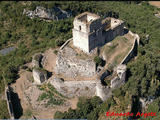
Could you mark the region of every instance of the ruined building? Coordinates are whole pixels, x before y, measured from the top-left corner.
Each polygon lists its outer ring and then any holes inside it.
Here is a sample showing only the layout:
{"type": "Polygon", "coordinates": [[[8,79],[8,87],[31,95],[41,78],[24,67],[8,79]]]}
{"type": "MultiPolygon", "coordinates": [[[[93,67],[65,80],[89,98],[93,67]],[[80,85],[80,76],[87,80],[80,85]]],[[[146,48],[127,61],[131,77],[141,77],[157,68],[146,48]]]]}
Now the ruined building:
{"type": "Polygon", "coordinates": [[[98,15],[87,12],[85,12],[75,17],[73,24],[74,24],[74,28],[72,29],[73,35],[73,42],[74,46],[78,47],[79,48],[85,52],[88,53],[90,53],[90,51],[99,46],[102,46],[106,43],[112,40],[117,36],[119,35],[123,35],[124,22],[121,20],[109,17],[106,18],[102,20],[98,15]]]}

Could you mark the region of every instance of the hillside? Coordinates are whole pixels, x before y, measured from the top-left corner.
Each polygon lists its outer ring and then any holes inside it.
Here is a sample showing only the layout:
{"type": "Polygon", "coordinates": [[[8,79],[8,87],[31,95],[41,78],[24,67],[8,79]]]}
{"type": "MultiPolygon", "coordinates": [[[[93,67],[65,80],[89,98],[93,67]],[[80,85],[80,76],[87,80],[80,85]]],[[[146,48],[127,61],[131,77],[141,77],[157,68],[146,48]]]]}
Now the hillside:
{"type": "MultiPolygon", "coordinates": [[[[128,69],[127,74],[127,81],[125,85],[115,91],[112,97],[103,103],[101,104],[100,100],[96,98],[90,100],[86,100],[80,99],[77,110],[70,109],[69,112],[62,113],[58,112],[56,113],[55,118],[87,118],[91,120],[103,119],[105,114],[109,110],[113,110],[119,112],[126,112],[128,107],[131,106],[132,101],[133,97],[139,98],[142,97],[154,96],[155,98],[154,102],[149,105],[148,108],[144,109],[144,112],[159,112],[160,108],[158,105],[160,104],[160,46],[160,19],[154,16],[155,12],[160,11],[160,9],[152,6],[147,2],[112,2],[105,1],[101,2],[91,1],[93,2],[76,2],[72,1],[66,2],[47,2],[29,1],[25,2],[21,1],[20,2],[12,1],[4,1],[0,3],[0,49],[8,47],[13,46],[17,47],[17,49],[9,54],[5,56],[0,55],[0,87],[1,99],[4,95],[4,86],[8,83],[15,82],[16,79],[19,78],[18,73],[19,68],[26,63],[31,62],[31,56],[35,53],[40,51],[44,51],[49,48],[55,48],[62,45],[67,39],[71,37],[73,25],[72,26],[74,16],[85,11],[93,12],[105,17],[110,16],[121,19],[125,22],[125,26],[133,32],[138,34],[140,37],[140,45],[138,49],[138,55],[136,59],[131,61],[127,66],[128,69]],[[36,6],[42,6],[47,8],[51,8],[57,6],[64,10],[72,10],[73,17],[57,21],[53,21],[55,20],[49,22],[41,20],[37,18],[31,19],[24,15],[23,14],[23,9],[26,8],[32,10],[34,10],[36,6]],[[149,37],[145,36],[149,35],[149,37]],[[98,101],[97,103],[94,101],[98,101]]],[[[2,98],[0,101],[0,118],[9,118],[5,101],[2,98]]],[[[134,108],[135,111],[140,108],[134,108]]]]}

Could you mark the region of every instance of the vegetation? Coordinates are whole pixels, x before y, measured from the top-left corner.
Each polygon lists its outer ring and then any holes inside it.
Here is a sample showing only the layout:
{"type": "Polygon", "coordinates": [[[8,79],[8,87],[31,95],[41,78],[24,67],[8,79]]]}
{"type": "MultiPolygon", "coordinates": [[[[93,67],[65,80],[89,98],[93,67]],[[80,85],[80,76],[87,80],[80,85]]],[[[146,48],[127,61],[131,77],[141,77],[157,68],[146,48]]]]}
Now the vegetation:
{"type": "MultiPolygon", "coordinates": [[[[73,27],[73,18],[76,15],[85,11],[89,11],[104,16],[104,17],[109,16],[121,19],[125,21],[125,26],[131,30],[132,32],[137,33],[140,37],[140,45],[138,48],[138,56],[136,60],[132,60],[127,66],[128,70],[127,75],[127,81],[125,85],[118,91],[119,93],[114,92],[115,94],[115,98],[120,101],[117,108],[118,110],[123,111],[131,104],[131,96],[145,97],[150,96],[155,96],[157,103],[159,103],[160,91],[160,42],[159,38],[160,34],[160,28],[159,18],[155,17],[154,14],[155,13],[160,10],[160,9],[149,5],[147,1],[143,2],[132,1],[116,2],[112,1],[100,2],[91,1],[87,2],[75,2],[77,1],[62,2],[56,1],[52,2],[38,1],[27,2],[19,1],[21,2],[13,1],[4,1],[0,3],[0,48],[4,48],[13,45],[17,47],[17,49],[9,54],[5,56],[0,55],[0,93],[3,93],[5,84],[13,82],[19,77],[18,74],[19,67],[26,63],[31,61],[31,56],[35,53],[42,52],[50,47],[54,48],[55,47],[59,46],[69,38],[71,37],[71,30],[73,27]],[[50,22],[42,21],[37,18],[31,19],[22,14],[24,8],[33,10],[39,5],[49,8],[51,8],[56,5],[64,10],[69,10],[73,12],[73,17],[65,20],[53,21],[50,22]],[[146,39],[146,35],[149,35],[149,39],[150,40],[146,39]]],[[[115,103],[112,98],[111,102],[106,103],[106,100],[101,107],[93,107],[89,100],[80,106],[75,110],[70,109],[68,113],[56,113],[55,117],[56,116],[62,114],[66,118],[82,118],[95,119],[100,116],[99,110],[102,114],[111,108],[114,108],[115,103]]],[[[0,103],[0,118],[8,118],[7,107],[5,107],[5,102],[0,103]]],[[[152,107],[148,107],[151,109],[155,107],[158,112],[157,104],[152,104],[152,107]]]]}
{"type": "Polygon", "coordinates": [[[25,111],[24,115],[27,119],[28,118],[32,117],[32,110],[29,108],[25,111]]]}
{"type": "Polygon", "coordinates": [[[99,56],[95,56],[94,61],[97,65],[101,65],[102,66],[103,61],[99,56]]]}
{"type": "Polygon", "coordinates": [[[7,109],[7,104],[5,100],[0,100],[0,108],[3,108],[1,109],[0,110],[0,118],[2,119],[6,119],[10,117],[7,109]]]}
{"type": "Polygon", "coordinates": [[[39,96],[37,100],[40,101],[47,100],[47,103],[45,104],[46,108],[47,106],[58,105],[62,105],[65,101],[64,97],[65,98],[67,98],[58,92],[56,90],[49,82],[47,85],[45,84],[41,86],[38,86],[40,90],[41,90],[45,91],[39,96]]]}
{"type": "Polygon", "coordinates": [[[73,118],[76,119],[86,119],[86,118],[90,120],[96,120],[98,119],[99,107],[98,109],[99,105],[103,104],[102,103],[102,100],[98,97],[96,96],[91,99],[87,99],[82,97],[80,98],[79,99],[79,100],[77,104],[77,108],[76,110],[69,108],[68,112],[64,112],[64,113],[57,111],[54,116],[55,119],[70,119],[68,118],[73,119],[73,118]]]}
{"type": "Polygon", "coordinates": [[[103,53],[106,56],[108,64],[108,69],[113,70],[114,68],[115,67],[122,61],[129,52],[131,49],[134,41],[133,37],[130,36],[132,35],[125,35],[128,36],[127,38],[123,36],[118,36],[113,40],[109,43],[111,44],[107,44],[102,47],[101,54],[103,53]]]}

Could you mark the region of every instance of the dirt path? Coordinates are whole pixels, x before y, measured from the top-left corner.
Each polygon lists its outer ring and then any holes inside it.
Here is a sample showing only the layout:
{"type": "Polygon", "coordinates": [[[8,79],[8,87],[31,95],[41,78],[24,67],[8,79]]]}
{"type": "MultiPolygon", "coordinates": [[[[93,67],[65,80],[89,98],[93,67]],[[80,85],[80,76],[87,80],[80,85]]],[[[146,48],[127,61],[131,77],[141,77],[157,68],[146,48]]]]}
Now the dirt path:
{"type": "Polygon", "coordinates": [[[150,4],[159,8],[160,8],[160,1],[149,1],[150,4]]]}
{"type": "Polygon", "coordinates": [[[76,97],[69,100],[69,101],[71,105],[72,110],[73,109],[76,109],[77,108],[78,98],[76,97]]]}

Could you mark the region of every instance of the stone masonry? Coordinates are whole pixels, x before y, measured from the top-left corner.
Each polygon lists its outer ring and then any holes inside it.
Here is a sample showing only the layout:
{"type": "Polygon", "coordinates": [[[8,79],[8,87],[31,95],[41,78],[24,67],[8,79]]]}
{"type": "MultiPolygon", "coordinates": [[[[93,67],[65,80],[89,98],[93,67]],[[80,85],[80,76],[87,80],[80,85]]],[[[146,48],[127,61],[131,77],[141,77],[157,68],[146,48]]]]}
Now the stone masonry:
{"type": "Polygon", "coordinates": [[[96,66],[94,61],[90,59],[85,59],[87,60],[82,59],[78,59],[76,56],[76,52],[71,48],[69,47],[65,47],[62,51],[57,54],[56,67],[55,66],[54,71],[58,74],[62,74],[66,76],[74,78],[75,77],[79,75],[81,76],[85,76],[89,77],[90,75],[90,77],[94,75],[96,71],[96,66]]]}
{"type": "Polygon", "coordinates": [[[73,35],[73,42],[74,46],[78,47],[79,48],[85,52],[88,53],[90,53],[90,51],[99,46],[102,46],[108,42],[112,40],[117,36],[119,35],[123,35],[124,22],[122,20],[114,19],[116,18],[111,18],[109,17],[103,20],[98,15],[87,12],[85,12],[75,17],[73,24],[74,24],[74,28],[72,29],[73,35]]]}

